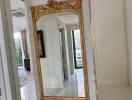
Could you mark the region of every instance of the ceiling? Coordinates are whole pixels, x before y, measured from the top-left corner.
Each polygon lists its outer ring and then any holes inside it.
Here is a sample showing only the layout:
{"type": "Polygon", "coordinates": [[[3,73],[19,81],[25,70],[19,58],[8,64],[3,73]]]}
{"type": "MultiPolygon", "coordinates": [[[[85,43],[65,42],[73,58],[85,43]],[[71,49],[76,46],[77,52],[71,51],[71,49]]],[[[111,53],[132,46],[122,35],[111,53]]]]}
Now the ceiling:
{"type": "Polygon", "coordinates": [[[23,8],[24,10],[24,3],[20,0],[10,0],[11,4],[11,10],[20,9],[22,9],[23,8]]]}
{"type": "Polygon", "coordinates": [[[78,24],[79,23],[78,16],[74,14],[70,14],[66,15],[62,15],[58,16],[58,19],[64,23],[65,24],[78,24]]]}
{"type": "MultiPolygon", "coordinates": [[[[19,17],[13,16],[13,23],[14,31],[17,31],[21,29],[26,28],[26,17],[22,16],[20,17],[21,16],[17,15],[21,13],[18,13],[14,15],[20,16],[19,17]]],[[[78,16],[74,14],[66,14],[64,15],[59,15],[58,18],[60,20],[64,23],[67,24],[78,24],[79,23],[78,20],[78,16]]],[[[19,11],[21,12],[22,9],[23,11],[24,7],[24,3],[20,0],[11,0],[11,7],[14,12],[16,11],[20,12],[19,11]]],[[[33,0],[35,4],[35,2],[40,2],[41,4],[45,2],[47,2],[47,0],[33,0]]]]}
{"type": "Polygon", "coordinates": [[[24,11],[25,7],[24,9],[24,3],[20,0],[10,0],[11,2],[11,11],[12,9],[11,13],[12,11],[12,16],[13,26],[14,32],[20,31],[22,29],[26,28],[26,23],[25,10],[24,11]]]}

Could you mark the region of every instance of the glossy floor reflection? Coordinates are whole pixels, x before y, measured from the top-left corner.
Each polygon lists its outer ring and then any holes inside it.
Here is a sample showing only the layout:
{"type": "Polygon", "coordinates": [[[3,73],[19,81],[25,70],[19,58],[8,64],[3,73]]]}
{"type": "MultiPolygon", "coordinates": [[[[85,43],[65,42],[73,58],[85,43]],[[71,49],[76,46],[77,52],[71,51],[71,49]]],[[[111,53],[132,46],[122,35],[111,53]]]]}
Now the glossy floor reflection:
{"type": "Polygon", "coordinates": [[[64,88],[45,88],[45,95],[48,96],[74,96],[81,97],[85,97],[84,84],[83,70],[81,69],[76,69],[75,72],[76,73],[72,75],[70,79],[71,80],[66,81],[65,84],[64,88]]]}
{"type": "Polygon", "coordinates": [[[18,70],[20,82],[20,87],[23,87],[24,86],[33,80],[33,76],[30,71],[28,71],[23,67],[25,66],[18,66],[18,70]]]}
{"type": "Polygon", "coordinates": [[[23,66],[19,66],[18,69],[19,77],[20,81],[20,85],[21,89],[20,87],[21,96],[21,100],[36,100],[35,83],[33,77],[33,76],[30,71],[27,71],[23,66]]]}
{"type": "MultiPolygon", "coordinates": [[[[60,89],[55,89],[51,88],[45,89],[45,95],[48,96],[77,96],[82,97],[86,96],[83,94],[85,94],[84,89],[84,85],[83,70],[81,69],[77,70],[76,70],[75,74],[71,76],[71,79],[69,81],[65,82],[65,87],[60,89]]],[[[25,85],[26,86],[21,87],[21,96],[22,100],[36,100],[35,85],[35,83],[33,79],[32,81],[25,85]]]]}

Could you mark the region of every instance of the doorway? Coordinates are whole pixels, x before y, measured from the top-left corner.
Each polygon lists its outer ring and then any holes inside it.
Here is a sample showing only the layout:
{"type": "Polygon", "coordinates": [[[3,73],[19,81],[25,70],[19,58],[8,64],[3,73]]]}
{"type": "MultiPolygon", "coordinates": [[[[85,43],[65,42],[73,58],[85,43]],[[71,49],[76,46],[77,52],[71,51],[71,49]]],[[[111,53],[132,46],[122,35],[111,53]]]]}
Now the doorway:
{"type": "Polygon", "coordinates": [[[21,40],[21,33],[19,32],[17,32],[15,33],[14,34],[15,46],[16,50],[16,54],[17,62],[17,66],[23,66],[23,59],[22,61],[23,57],[22,49],[21,40]]]}
{"type": "MultiPolygon", "coordinates": [[[[62,59],[63,76],[64,78],[64,85],[63,90],[65,93],[63,94],[63,92],[59,94],[61,95],[67,93],[68,96],[73,95],[85,96],[84,95],[84,91],[81,89],[85,88],[83,86],[84,82],[83,77],[84,79],[83,75],[83,71],[82,56],[81,46],[80,35],[80,29],[79,29],[77,24],[74,25],[70,24],[72,25],[68,25],[65,27],[62,25],[58,26],[62,28],[59,29],[60,34],[59,32],[60,38],[60,44],[62,59]]],[[[54,95],[56,95],[55,93],[54,95]]]]}
{"type": "MultiPolygon", "coordinates": [[[[34,70],[32,66],[33,66],[31,59],[32,59],[30,49],[30,45],[31,45],[28,29],[27,20],[26,11],[26,7],[25,9],[26,5],[22,1],[18,1],[17,0],[16,5],[20,5],[19,7],[15,7],[11,0],[11,7],[12,7],[11,9],[12,19],[14,34],[14,38],[16,53],[15,57],[16,56],[17,67],[19,82],[20,93],[21,95],[21,100],[34,100],[30,98],[32,98],[32,95],[29,94],[33,93],[35,95],[36,92],[35,87],[35,83],[33,70],[34,70]],[[33,91],[29,93],[30,90],[34,90],[33,91]]],[[[36,99],[35,97],[34,99],[36,99]]]]}
{"type": "Polygon", "coordinates": [[[33,74],[31,73],[30,64],[30,60],[28,55],[28,51],[25,51],[26,48],[27,50],[27,46],[26,37],[27,39],[26,35],[26,31],[22,31],[24,30],[20,31],[14,33],[14,37],[16,52],[17,67],[18,69],[19,80],[20,84],[19,82],[21,95],[22,100],[26,100],[23,98],[27,98],[26,94],[27,92],[26,93],[27,89],[26,88],[28,84],[28,87],[31,85],[29,84],[34,82],[33,78],[33,74]]]}

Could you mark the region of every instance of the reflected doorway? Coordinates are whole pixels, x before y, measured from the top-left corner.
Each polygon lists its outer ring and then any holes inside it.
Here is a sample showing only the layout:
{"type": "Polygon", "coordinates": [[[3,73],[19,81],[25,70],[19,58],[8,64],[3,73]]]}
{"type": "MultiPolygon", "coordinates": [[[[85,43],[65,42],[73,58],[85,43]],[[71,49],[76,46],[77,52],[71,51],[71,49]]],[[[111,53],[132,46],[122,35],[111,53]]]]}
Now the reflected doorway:
{"type": "Polygon", "coordinates": [[[75,65],[75,69],[82,69],[83,66],[82,61],[82,56],[81,47],[80,34],[80,30],[78,29],[74,29],[76,30],[72,30],[73,44],[74,58],[75,65]]]}
{"type": "MultiPolygon", "coordinates": [[[[69,25],[69,27],[71,31],[68,32],[68,28],[67,30],[63,26],[59,26],[62,28],[59,28],[60,36],[60,46],[62,58],[62,65],[64,81],[64,88],[62,89],[58,89],[54,90],[54,93],[52,89],[52,95],[57,95],[71,96],[75,95],[73,96],[78,96],[83,97],[84,95],[84,91],[82,90],[84,87],[84,79],[83,72],[82,55],[81,47],[80,34],[80,29],[78,29],[78,25],[77,24],[75,25],[69,25]],[[69,71],[69,67],[70,67],[72,71],[70,74],[69,71]],[[72,64],[68,64],[69,62],[73,62],[73,67],[72,64]],[[76,29],[72,28],[74,29],[71,28],[74,27],[77,26],[77,28],[76,29]],[[56,94],[55,90],[56,91],[58,91],[58,94],[56,94]],[[72,54],[71,53],[73,54],[69,56],[68,54],[72,54]],[[71,46],[72,48],[69,47],[71,46]],[[72,60],[70,59],[73,58],[72,60]],[[70,35],[67,35],[68,34],[70,35]]],[[[47,91],[50,93],[51,95],[51,91],[47,91]]],[[[68,27],[68,25],[66,26],[68,27]]]]}
{"type": "Polygon", "coordinates": [[[23,56],[22,51],[21,38],[21,33],[19,32],[17,32],[15,33],[14,34],[15,45],[16,51],[16,56],[17,62],[17,66],[23,66],[23,56]]]}

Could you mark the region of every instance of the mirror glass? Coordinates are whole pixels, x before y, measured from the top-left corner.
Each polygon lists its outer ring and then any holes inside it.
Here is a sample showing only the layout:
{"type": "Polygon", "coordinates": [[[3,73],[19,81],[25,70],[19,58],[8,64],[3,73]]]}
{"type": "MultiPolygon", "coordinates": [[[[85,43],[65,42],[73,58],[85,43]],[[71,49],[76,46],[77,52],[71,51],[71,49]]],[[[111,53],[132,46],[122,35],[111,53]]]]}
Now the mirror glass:
{"type": "Polygon", "coordinates": [[[44,95],[47,96],[61,96],[80,97],[85,97],[84,82],[83,66],[82,59],[82,53],[80,35],[80,31],[79,20],[78,15],[75,14],[71,12],[63,12],[59,13],[56,13],[45,15],[39,18],[37,22],[37,31],[39,42],[40,57],[42,73],[43,82],[44,90],[44,95]]]}

